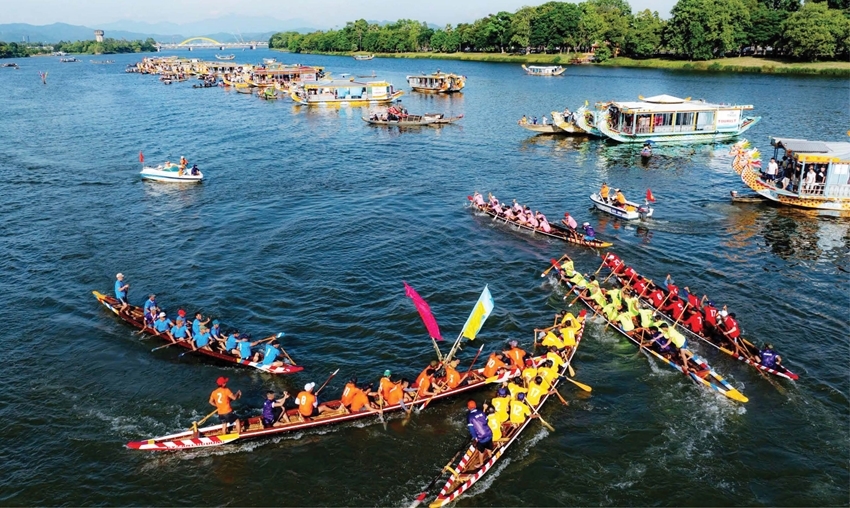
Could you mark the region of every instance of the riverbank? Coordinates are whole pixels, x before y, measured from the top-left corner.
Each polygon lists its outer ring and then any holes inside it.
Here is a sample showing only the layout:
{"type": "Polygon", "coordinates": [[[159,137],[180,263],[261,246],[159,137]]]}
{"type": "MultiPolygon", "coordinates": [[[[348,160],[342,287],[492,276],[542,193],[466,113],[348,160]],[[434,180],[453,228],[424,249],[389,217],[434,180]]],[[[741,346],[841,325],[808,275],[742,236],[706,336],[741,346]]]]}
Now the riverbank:
{"type": "MultiPolygon", "coordinates": [[[[817,75],[834,76],[850,76],[850,62],[794,62],[771,58],[751,57],[736,57],[702,61],[693,61],[656,58],[641,60],[624,57],[616,57],[601,63],[583,65],[614,67],[649,68],[675,70],[720,72],[817,75]]],[[[462,53],[403,52],[405,53],[375,53],[376,57],[393,58],[456,60],[544,65],[566,65],[575,57],[576,53],[562,54],[539,54],[521,55],[497,53],[462,53]]],[[[314,52],[320,54],[350,57],[351,53],[327,52],[314,52]]]]}

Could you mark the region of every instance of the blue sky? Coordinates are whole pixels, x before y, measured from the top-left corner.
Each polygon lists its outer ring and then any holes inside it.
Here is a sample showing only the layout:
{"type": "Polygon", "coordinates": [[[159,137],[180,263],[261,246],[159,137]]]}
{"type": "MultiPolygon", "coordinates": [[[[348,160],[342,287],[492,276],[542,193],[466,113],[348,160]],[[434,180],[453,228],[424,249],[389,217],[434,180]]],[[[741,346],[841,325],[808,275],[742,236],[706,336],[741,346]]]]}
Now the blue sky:
{"type": "MultiPolygon", "coordinates": [[[[466,22],[503,10],[512,12],[524,5],[540,5],[546,0],[401,0],[393,2],[385,0],[339,0],[281,1],[235,2],[228,0],[0,0],[0,23],[27,23],[40,25],[58,22],[90,26],[121,20],[131,20],[151,23],[166,22],[181,24],[233,14],[274,18],[281,20],[296,19],[307,21],[312,26],[323,28],[343,24],[348,20],[360,18],[375,20],[415,19],[440,24],[466,22]]],[[[667,18],[675,0],[629,0],[634,12],[645,9],[657,10],[662,17],[667,18]]]]}

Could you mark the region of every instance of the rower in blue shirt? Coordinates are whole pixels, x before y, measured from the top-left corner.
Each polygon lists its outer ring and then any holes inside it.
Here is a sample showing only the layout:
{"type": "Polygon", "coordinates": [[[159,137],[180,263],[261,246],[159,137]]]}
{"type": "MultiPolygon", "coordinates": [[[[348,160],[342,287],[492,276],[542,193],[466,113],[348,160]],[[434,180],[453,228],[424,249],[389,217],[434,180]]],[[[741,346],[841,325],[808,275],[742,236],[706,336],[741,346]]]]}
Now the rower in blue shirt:
{"type": "Polygon", "coordinates": [[[154,323],[154,328],[157,333],[166,333],[173,324],[171,321],[166,318],[166,312],[160,312],[157,319],[154,323]]]}
{"type": "Polygon", "coordinates": [[[263,359],[261,365],[265,367],[279,367],[283,365],[283,362],[275,359],[280,355],[280,345],[275,342],[273,343],[268,343],[265,348],[263,355],[263,359]]]}
{"type": "Polygon", "coordinates": [[[238,343],[238,347],[240,360],[247,361],[256,361],[256,359],[251,357],[257,355],[252,352],[251,348],[253,345],[249,340],[249,336],[241,335],[238,343]]]}
{"type": "Polygon", "coordinates": [[[157,308],[157,305],[155,299],[155,295],[151,294],[147,300],[145,302],[144,306],[144,310],[147,311],[151,308],[157,308]]]}
{"type": "Polygon", "coordinates": [[[210,349],[209,345],[211,338],[209,331],[205,326],[200,326],[200,333],[194,335],[193,350],[196,350],[200,348],[210,349]]]}
{"type": "Polygon", "coordinates": [[[122,306],[119,308],[119,312],[124,312],[129,308],[128,297],[128,289],[130,285],[124,282],[124,276],[121,272],[116,275],[116,281],[114,286],[116,299],[118,299],[122,306]]]}
{"type": "Polygon", "coordinates": [[[218,319],[212,321],[212,326],[209,332],[212,338],[217,340],[221,338],[221,334],[220,323],[218,319]]]}
{"type": "Polygon", "coordinates": [[[202,325],[206,325],[210,320],[203,320],[202,313],[198,312],[192,324],[192,329],[193,335],[197,335],[201,333],[200,329],[202,325]]]}
{"type": "Polygon", "coordinates": [[[175,325],[171,329],[169,333],[173,341],[180,340],[184,340],[190,337],[187,330],[184,319],[178,317],[175,325]]]}
{"type": "Polygon", "coordinates": [[[234,350],[236,350],[238,346],[238,331],[235,331],[229,335],[226,340],[224,344],[224,350],[229,353],[233,354],[234,350]]]}

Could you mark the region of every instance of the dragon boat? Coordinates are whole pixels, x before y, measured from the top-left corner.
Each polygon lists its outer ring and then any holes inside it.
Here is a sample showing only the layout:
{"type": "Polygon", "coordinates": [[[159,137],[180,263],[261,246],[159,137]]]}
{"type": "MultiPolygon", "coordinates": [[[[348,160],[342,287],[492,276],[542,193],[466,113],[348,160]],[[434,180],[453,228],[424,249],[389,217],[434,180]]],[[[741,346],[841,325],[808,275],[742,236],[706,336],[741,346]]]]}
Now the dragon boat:
{"type": "Polygon", "coordinates": [[[495,220],[499,219],[516,226],[520,229],[537,233],[573,244],[591,248],[607,248],[614,244],[598,240],[585,240],[583,236],[566,227],[554,223],[550,223],[551,229],[549,232],[510,220],[499,214],[486,204],[482,205],[475,204],[473,196],[466,196],[470,202],[469,206],[487,214],[495,220]]]}
{"type": "Polygon", "coordinates": [[[217,424],[197,429],[193,429],[155,438],[127,443],[126,448],[145,451],[172,451],[219,446],[234,442],[267,437],[324,426],[371,418],[383,418],[384,414],[405,411],[411,412],[417,406],[424,407],[434,400],[440,400],[481,388],[491,383],[500,383],[520,374],[519,369],[508,371],[496,378],[486,378],[483,374],[484,368],[468,371],[470,382],[464,385],[438,393],[432,396],[419,398],[404,404],[388,405],[381,410],[374,410],[359,412],[352,412],[344,406],[340,400],[324,402],[331,410],[314,417],[303,417],[297,408],[286,410],[291,423],[284,423],[271,427],[264,427],[260,417],[249,417],[240,434],[234,432],[222,433],[222,424],[217,424]]]}
{"type": "MultiPolygon", "coordinates": [[[[566,285],[571,293],[597,315],[601,316],[607,324],[638,346],[640,351],[679,372],[685,375],[699,385],[723,395],[734,401],[745,403],[748,399],[710,366],[707,361],[689,350],[692,355],[688,359],[687,369],[679,356],[674,354],[668,357],[656,351],[646,344],[650,338],[648,331],[638,328],[630,332],[623,329],[621,325],[608,319],[594,301],[586,293],[584,288],[580,288],[570,281],[560,277],[560,282],[566,285]]],[[[553,258],[552,263],[559,275],[563,274],[561,267],[553,258]]]]}
{"type": "MultiPolygon", "coordinates": [[[[502,438],[495,442],[490,456],[487,460],[482,462],[479,458],[480,453],[474,443],[470,444],[461,450],[466,450],[459,460],[443,468],[440,475],[417,498],[413,506],[416,506],[426,498],[431,487],[449,471],[450,475],[435,498],[429,505],[430,508],[438,508],[446,505],[454,501],[466,492],[492,469],[504,455],[512,444],[516,442],[523,431],[532,421],[530,417],[520,424],[512,424],[509,420],[502,424],[502,438]]],[[[575,334],[575,345],[566,347],[558,353],[565,362],[560,370],[559,375],[552,383],[550,391],[541,397],[537,405],[529,405],[533,416],[537,414],[548,399],[557,389],[561,377],[566,375],[570,363],[580,343],[584,329],[586,312],[582,311],[578,318],[582,325],[575,334]]],[[[533,360],[535,366],[540,359],[546,357],[538,357],[533,360]]]]}
{"type": "MultiPolygon", "coordinates": [[[[144,310],[140,307],[131,305],[128,311],[124,312],[119,311],[121,304],[115,297],[105,295],[97,291],[93,291],[94,297],[108,309],[130,325],[162,340],[201,355],[209,357],[227,363],[252,368],[272,374],[290,374],[301,371],[303,367],[292,364],[286,364],[276,367],[265,366],[257,362],[243,360],[233,355],[200,348],[193,351],[191,341],[181,340],[174,342],[165,333],[159,333],[144,325],[144,310]]],[[[262,340],[269,341],[278,337],[274,335],[262,340]]],[[[284,356],[288,356],[281,348],[284,356]]]]}
{"type": "MultiPolygon", "coordinates": [[[[739,345],[746,351],[743,356],[723,343],[704,333],[696,333],[677,321],[669,312],[665,312],[654,306],[648,298],[643,297],[639,300],[648,308],[652,309],[666,321],[676,326],[688,336],[701,341],[742,362],[761,371],[791,380],[797,380],[799,376],[780,364],[773,368],[768,367],[755,360],[759,354],[759,348],[741,336],[739,345]]],[[[665,289],[638,274],[636,276],[647,282],[645,293],[648,294],[655,289],[659,289],[666,293],[665,289]]],[[[614,276],[623,287],[630,287],[629,279],[622,274],[614,272],[614,276]]],[[[610,270],[612,268],[606,265],[610,270]]]]}

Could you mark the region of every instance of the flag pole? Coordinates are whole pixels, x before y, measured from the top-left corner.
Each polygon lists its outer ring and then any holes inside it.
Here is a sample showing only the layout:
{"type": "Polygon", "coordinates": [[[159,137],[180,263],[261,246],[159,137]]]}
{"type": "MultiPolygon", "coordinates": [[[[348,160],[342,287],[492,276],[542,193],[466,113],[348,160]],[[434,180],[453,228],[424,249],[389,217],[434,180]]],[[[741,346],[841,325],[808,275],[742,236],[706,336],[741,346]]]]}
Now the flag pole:
{"type": "Polygon", "coordinates": [[[443,357],[438,345],[436,341],[432,336],[431,339],[434,347],[439,361],[443,363],[443,357]]]}

